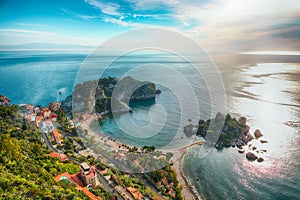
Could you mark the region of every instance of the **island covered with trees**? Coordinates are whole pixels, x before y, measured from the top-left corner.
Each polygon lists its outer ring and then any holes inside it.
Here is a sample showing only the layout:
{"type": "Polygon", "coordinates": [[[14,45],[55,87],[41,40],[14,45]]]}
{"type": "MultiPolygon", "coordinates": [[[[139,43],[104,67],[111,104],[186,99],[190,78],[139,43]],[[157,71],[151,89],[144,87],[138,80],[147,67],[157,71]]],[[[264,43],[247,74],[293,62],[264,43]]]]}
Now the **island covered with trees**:
{"type": "Polygon", "coordinates": [[[264,159],[255,155],[256,152],[262,154],[266,152],[265,148],[260,150],[258,148],[249,143],[253,140],[259,140],[263,144],[268,142],[268,141],[260,139],[263,135],[259,129],[256,129],[251,135],[250,131],[250,127],[247,123],[247,117],[240,117],[239,120],[229,114],[225,115],[220,113],[217,113],[216,117],[211,119],[206,120],[200,119],[197,126],[191,125],[185,127],[185,133],[189,136],[194,134],[200,137],[202,137],[208,140],[207,143],[209,143],[211,138],[215,139],[214,147],[219,150],[230,147],[237,148],[239,153],[244,153],[246,149],[245,147],[248,146],[246,156],[247,159],[251,161],[257,160],[258,162],[262,162],[264,159]],[[221,127],[221,130],[215,127],[221,127]],[[191,130],[196,130],[195,133],[191,130]]]}
{"type": "Polygon", "coordinates": [[[73,105],[73,111],[80,113],[106,113],[108,114],[114,112],[127,112],[131,110],[127,102],[140,101],[154,99],[157,94],[161,93],[161,91],[157,89],[155,84],[147,81],[143,82],[137,80],[129,76],[125,76],[127,77],[121,78],[112,77],[102,78],[98,80],[91,81],[87,81],[81,84],[76,85],[74,89],[73,94],[67,97],[62,103],[66,110],[66,111],[70,112],[73,105]],[[115,106],[112,111],[111,107],[112,101],[115,106]],[[119,92],[113,93],[114,90],[119,92]]]}

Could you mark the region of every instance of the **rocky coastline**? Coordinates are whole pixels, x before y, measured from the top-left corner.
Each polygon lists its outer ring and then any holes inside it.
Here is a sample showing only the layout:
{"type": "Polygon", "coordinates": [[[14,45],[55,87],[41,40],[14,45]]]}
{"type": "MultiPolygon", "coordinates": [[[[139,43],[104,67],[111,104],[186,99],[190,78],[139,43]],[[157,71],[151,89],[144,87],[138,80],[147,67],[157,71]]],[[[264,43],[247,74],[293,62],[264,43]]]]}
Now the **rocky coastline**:
{"type": "Polygon", "coordinates": [[[199,120],[198,125],[193,125],[191,124],[185,127],[184,130],[185,134],[189,137],[195,134],[206,139],[206,143],[213,143],[212,137],[215,142],[214,147],[220,151],[224,148],[236,148],[239,154],[246,153],[247,160],[252,161],[262,162],[265,160],[261,157],[257,157],[256,153],[264,153],[267,151],[264,149],[258,149],[253,145],[249,143],[254,140],[259,140],[261,144],[268,143],[268,141],[260,139],[263,135],[261,131],[257,128],[251,135],[250,131],[250,127],[247,123],[247,117],[242,117],[238,120],[228,114],[226,115],[218,113],[214,119],[203,120],[201,119],[199,120]]]}
{"type": "Polygon", "coordinates": [[[72,111],[76,113],[102,113],[104,112],[110,114],[112,113],[117,114],[115,113],[133,112],[129,105],[129,102],[135,102],[148,100],[155,99],[156,95],[160,94],[162,92],[158,89],[156,89],[156,85],[154,83],[146,81],[143,82],[135,79],[129,76],[122,78],[110,77],[106,78],[102,78],[96,81],[87,81],[81,84],[76,85],[72,94],[67,97],[63,102],[62,100],[62,106],[66,109],[67,113],[72,111]],[[115,107],[111,107],[112,104],[115,107]]]}

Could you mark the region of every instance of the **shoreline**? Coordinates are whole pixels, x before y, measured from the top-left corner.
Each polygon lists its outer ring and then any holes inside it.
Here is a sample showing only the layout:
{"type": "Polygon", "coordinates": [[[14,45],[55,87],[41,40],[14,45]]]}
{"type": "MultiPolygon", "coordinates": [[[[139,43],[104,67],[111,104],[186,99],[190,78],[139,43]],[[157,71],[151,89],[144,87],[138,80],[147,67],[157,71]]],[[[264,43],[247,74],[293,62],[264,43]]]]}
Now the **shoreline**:
{"type": "MultiPolygon", "coordinates": [[[[173,154],[172,158],[173,164],[172,168],[174,169],[176,173],[177,179],[182,187],[181,192],[182,192],[182,196],[184,200],[200,200],[202,199],[195,187],[188,179],[184,173],[183,168],[183,161],[186,154],[186,152],[189,147],[184,147],[180,149],[168,150],[162,151],[165,153],[169,152],[173,154]]],[[[83,121],[80,122],[80,126],[88,131],[88,135],[92,137],[94,136],[96,140],[95,142],[103,142],[104,139],[109,137],[107,136],[98,134],[91,129],[90,126],[91,122],[97,119],[98,115],[92,115],[87,119],[83,121]]],[[[117,147],[122,146],[122,143],[118,141],[106,140],[105,144],[110,147],[116,149],[120,149],[117,147]]]]}
{"type": "Polygon", "coordinates": [[[179,182],[182,186],[181,193],[182,191],[182,196],[184,200],[202,200],[201,196],[199,194],[196,190],[194,186],[188,179],[184,173],[183,168],[183,161],[186,154],[186,152],[187,148],[180,148],[182,149],[167,151],[173,153],[172,162],[173,160],[173,168],[176,172],[176,175],[179,182]]]}
{"type": "Polygon", "coordinates": [[[116,150],[126,150],[124,151],[128,150],[121,146],[124,144],[116,140],[113,140],[109,139],[110,137],[104,134],[99,134],[95,132],[95,131],[90,128],[90,125],[93,121],[98,119],[100,117],[96,115],[91,115],[88,119],[80,121],[80,125],[83,129],[88,131],[87,134],[88,135],[95,138],[95,144],[96,142],[100,142],[102,143],[107,147],[109,147],[116,150]],[[119,148],[120,147],[122,148],[119,148]]]}

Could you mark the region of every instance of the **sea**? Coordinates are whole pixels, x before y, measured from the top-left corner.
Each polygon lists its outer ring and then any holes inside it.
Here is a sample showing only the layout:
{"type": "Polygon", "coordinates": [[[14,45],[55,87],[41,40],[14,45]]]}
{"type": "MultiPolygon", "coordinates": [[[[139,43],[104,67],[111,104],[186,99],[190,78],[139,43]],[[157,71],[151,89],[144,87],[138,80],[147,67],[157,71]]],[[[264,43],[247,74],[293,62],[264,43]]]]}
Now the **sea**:
{"type": "Polygon", "coordinates": [[[184,125],[197,124],[199,118],[207,119],[215,115],[218,110],[228,113],[237,118],[245,116],[250,127],[250,133],[259,128],[263,134],[262,139],[268,142],[263,144],[258,140],[253,140],[250,147],[245,147],[245,152],[252,152],[263,158],[263,162],[251,162],[246,159],[245,155],[238,152],[236,148],[224,148],[223,150],[209,149],[205,155],[199,153],[201,147],[197,146],[190,147],[183,161],[183,170],[187,177],[193,184],[203,199],[300,199],[300,75],[300,62],[277,58],[273,59],[254,59],[229,63],[223,63],[221,58],[216,62],[217,66],[212,72],[221,75],[222,85],[216,88],[209,86],[205,77],[211,75],[211,63],[198,63],[203,73],[196,70],[194,66],[181,59],[166,54],[149,54],[124,56],[117,59],[106,68],[101,65],[102,61],[109,59],[110,55],[98,56],[94,61],[95,65],[89,68],[83,64],[87,61],[89,52],[49,51],[0,51],[0,94],[8,96],[13,104],[19,104],[28,103],[38,105],[47,106],[49,102],[62,100],[72,93],[74,86],[80,82],[108,76],[119,77],[129,75],[141,81],[153,81],[162,92],[155,99],[142,102],[131,102],[130,106],[133,110],[132,114],[114,116],[114,118],[105,119],[100,128],[107,135],[128,144],[140,147],[147,145],[154,145],[159,149],[176,148],[186,145],[194,141],[195,137],[188,137],[182,133],[184,125]],[[211,98],[216,97],[223,88],[225,92],[224,102],[215,101],[211,98]],[[135,125],[134,131],[130,125],[135,125]],[[131,127],[132,132],[128,131],[131,127]]]}

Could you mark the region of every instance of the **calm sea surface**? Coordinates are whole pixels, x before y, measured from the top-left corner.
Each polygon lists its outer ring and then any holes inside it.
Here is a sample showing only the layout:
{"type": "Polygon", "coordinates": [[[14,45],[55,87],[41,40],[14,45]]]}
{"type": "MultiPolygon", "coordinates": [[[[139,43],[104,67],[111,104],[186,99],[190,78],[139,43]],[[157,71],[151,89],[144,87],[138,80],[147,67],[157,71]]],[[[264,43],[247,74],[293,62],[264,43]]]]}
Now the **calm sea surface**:
{"type": "MultiPolygon", "coordinates": [[[[254,152],[265,160],[261,163],[247,161],[244,154],[239,154],[236,149],[231,148],[220,151],[212,150],[205,158],[199,158],[197,154],[199,147],[191,148],[184,161],[184,170],[190,179],[194,183],[204,199],[299,199],[300,193],[299,185],[300,179],[300,90],[300,65],[294,64],[268,63],[259,63],[255,65],[242,65],[231,67],[219,67],[225,84],[227,105],[226,111],[237,117],[246,116],[252,132],[258,127],[264,135],[263,139],[269,142],[262,145],[258,140],[251,143],[260,150],[267,150],[266,154],[254,152]]],[[[0,52],[0,94],[8,96],[14,104],[26,103],[39,104],[46,106],[49,102],[62,100],[72,92],[77,73],[86,56],[85,53],[21,52],[0,52]]],[[[163,106],[167,114],[166,121],[163,125],[158,121],[153,122],[163,126],[158,134],[152,137],[138,138],[126,134],[118,128],[117,122],[122,123],[126,118],[122,115],[112,120],[106,120],[102,126],[102,130],[108,135],[134,145],[140,146],[153,144],[161,148],[174,141],[175,146],[190,140],[177,137],[176,133],[182,112],[193,113],[191,98],[187,97],[183,98],[182,105],[179,105],[180,99],[166,87],[158,85],[162,92],[154,101],[148,101],[141,104],[132,104],[133,110],[131,117],[136,124],[144,126],[150,123],[151,119],[148,113],[149,109],[155,105],[163,106]]],[[[197,75],[187,63],[165,56],[158,56],[154,58],[150,56],[138,57],[133,56],[120,59],[114,63],[109,70],[105,71],[104,76],[121,76],[137,65],[153,63],[153,62],[170,66],[182,73],[192,84],[196,94],[198,103],[201,107],[201,118],[209,118],[211,109],[208,98],[209,92],[205,86],[205,80],[197,75]]],[[[85,80],[89,80],[97,72],[92,70],[83,75],[85,80]]],[[[198,116],[188,116],[192,123],[197,123],[198,116]]],[[[187,118],[184,122],[188,124],[187,118]]],[[[180,86],[178,90],[180,95],[180,86]]]]}

